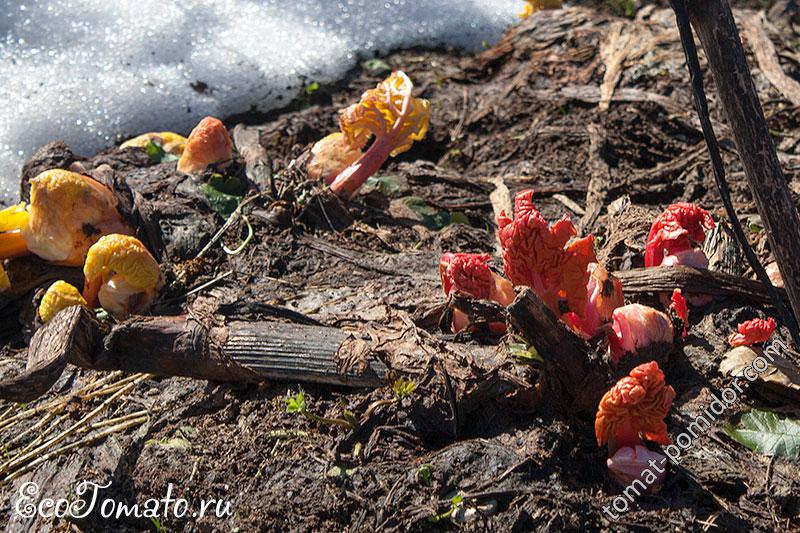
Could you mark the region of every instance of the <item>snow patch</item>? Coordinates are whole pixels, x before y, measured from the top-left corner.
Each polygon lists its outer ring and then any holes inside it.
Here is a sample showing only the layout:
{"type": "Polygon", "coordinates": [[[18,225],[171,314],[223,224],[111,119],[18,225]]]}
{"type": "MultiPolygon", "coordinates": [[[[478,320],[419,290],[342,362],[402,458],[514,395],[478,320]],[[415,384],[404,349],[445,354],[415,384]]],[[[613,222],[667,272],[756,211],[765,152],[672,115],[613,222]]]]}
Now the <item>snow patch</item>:
{"type": "Polygon", "coordinates": [[[450,45],[476,51],[484,41],[494,42],[513,21],[524,2],[511,0],[188,0],[177,2],[158,0],[5,0],[0,13],[0,204],[16,197],[20,166],[40,146],[56,139],[66,141],[77,154],[89,155],[124,139],[146,131],[171,130],[186,134],[205,114],[221,117],[254,109],[264,111],[285,105],[306,82],[333,82],[358,61],[400,47],[416,45],[450,45]],[[195,90],[199,81],[207,90],[195,90]]]}

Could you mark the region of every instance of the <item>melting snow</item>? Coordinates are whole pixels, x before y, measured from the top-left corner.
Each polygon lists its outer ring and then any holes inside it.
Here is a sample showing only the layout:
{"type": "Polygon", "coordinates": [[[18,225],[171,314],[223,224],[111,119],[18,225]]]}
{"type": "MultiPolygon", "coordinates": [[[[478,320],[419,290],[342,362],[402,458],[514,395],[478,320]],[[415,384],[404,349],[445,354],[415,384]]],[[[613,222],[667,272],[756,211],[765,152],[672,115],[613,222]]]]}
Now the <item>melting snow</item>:
{"type": "Polygon", "coordinates": [[[522,7],[522,0],[188,0],[173,2],[160,0],[5,0],[0,8],[0,201],[15,197],[21,164],[41,145],[61,138],[78,154],[89,155],[120,140],[145,131],[174,130],[186,134],[202,115],[223,117],[252,109],[267,110],[286,104],[306,82],[332,82],[362,59],[402,46],[447,44],[473,50],[498,38],[522,7]],[[209,90],[197,91],[191,86],[201,81],[209,90]]]}

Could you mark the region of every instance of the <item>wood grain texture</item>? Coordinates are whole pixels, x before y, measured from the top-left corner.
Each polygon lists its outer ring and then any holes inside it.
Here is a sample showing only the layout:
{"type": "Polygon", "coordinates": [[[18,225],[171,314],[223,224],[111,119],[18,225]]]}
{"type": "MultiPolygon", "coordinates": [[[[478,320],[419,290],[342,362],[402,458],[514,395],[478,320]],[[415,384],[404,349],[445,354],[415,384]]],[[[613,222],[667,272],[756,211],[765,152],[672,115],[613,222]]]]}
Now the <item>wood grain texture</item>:
{"type": "MultiPolygon", "coordinates": [[[[693,292],[723,297],[727,296],[738,297],[760,304],[769,304],[773,301],[762,284],[758,281],[731,275],[723,272],[698,269],[683,266],[661,267],[644,268],[613,272],[614,275],[622,281],[624,294],[660,292],[670,292],[677,287],[689,292],[693,292]]],[[[784,300],[789,301],[785,290],[778,288],[778,293],[784,300]]]]}

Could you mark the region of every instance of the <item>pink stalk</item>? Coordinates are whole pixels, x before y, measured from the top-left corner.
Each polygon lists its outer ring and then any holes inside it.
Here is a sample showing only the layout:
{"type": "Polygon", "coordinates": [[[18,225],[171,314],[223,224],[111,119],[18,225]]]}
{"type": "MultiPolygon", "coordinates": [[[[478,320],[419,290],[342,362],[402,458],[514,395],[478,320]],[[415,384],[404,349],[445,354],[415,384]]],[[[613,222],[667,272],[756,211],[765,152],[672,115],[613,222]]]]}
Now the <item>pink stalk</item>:
{"type": "Polygon", "coordinates": [[[331,190],[336,194],[343,197],[348,198],[352,197],[359,188],[365,183],[367,179],[378,171],[386,160],[388,159],[393,148],[392,137],[378,137],[373,143],[367,151],[356,161],[341,172],[334,180],[331,185],[331,190]]]}

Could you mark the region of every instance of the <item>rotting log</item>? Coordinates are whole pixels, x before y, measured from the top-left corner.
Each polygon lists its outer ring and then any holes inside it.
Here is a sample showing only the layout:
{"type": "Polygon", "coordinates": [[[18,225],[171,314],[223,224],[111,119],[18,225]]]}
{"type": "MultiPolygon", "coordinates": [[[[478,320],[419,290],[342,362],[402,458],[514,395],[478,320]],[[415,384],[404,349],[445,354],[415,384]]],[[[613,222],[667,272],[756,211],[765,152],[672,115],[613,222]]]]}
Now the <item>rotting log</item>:
{"type": "Polygon", "coordinates": [[[568,413],[594,414],[600,399],[605,392],[610,378],[607,368],[585,342],[565,327],[532,290],[525,288],[508,308],[509,320],[514,329],[541,354],[545,362],[546,373],[545,378],[552,402],[557,407],[562,407],[568,413]]]}
{"type": "Polygon", "coordinates": [[[731,128],[736,146],[758,211],[764,223],[770,247],[777,261],[795,317],[800,317],[800,216],[791,198],[752,78],[731,9],[726,0],[673,0],[673,6],[680,17],[679,9],[684,5],[705,52],[722,106],[731,128]]]}
{"type": "MultiPolygon", "coordinates": [[[[676,288],[691,292],[722,297],[737,297],[759,304],[771,304],[773,300],[761,282],[721,272],[682,266],[667,266],[659,267],[643,268],[612,272],[613,275],[622,281],[624,293],[634,293],[669,292],[676,288]]],[[[775,288],[781,299],[788,302],[788,297],[785,290],[781,288],[775,288]]]]}
{"type": "Polygon", "coordinates": [[[0,382],[0,398],[19,402],[30,401],[47,392],[57,380],[68,363],[92,370],[117,370],[148,373],[163,376],[178,376],[217,381],[254,382],[269,380],[281,380],[334,385],[357,388],[375,388],[383,385],[387,369],[380,360],[372,359],[358,369],[340,369],[340,353],[351,334],[335,328],[274,322],[233,322],[223,325],[207,325],[186,316],[162,317],[135,317],[110,328],[96,321],[88,311],[76,306],[61,312],[49,323],[35,334],[28,352],[28,366],[22,374],[0,382]]]}

